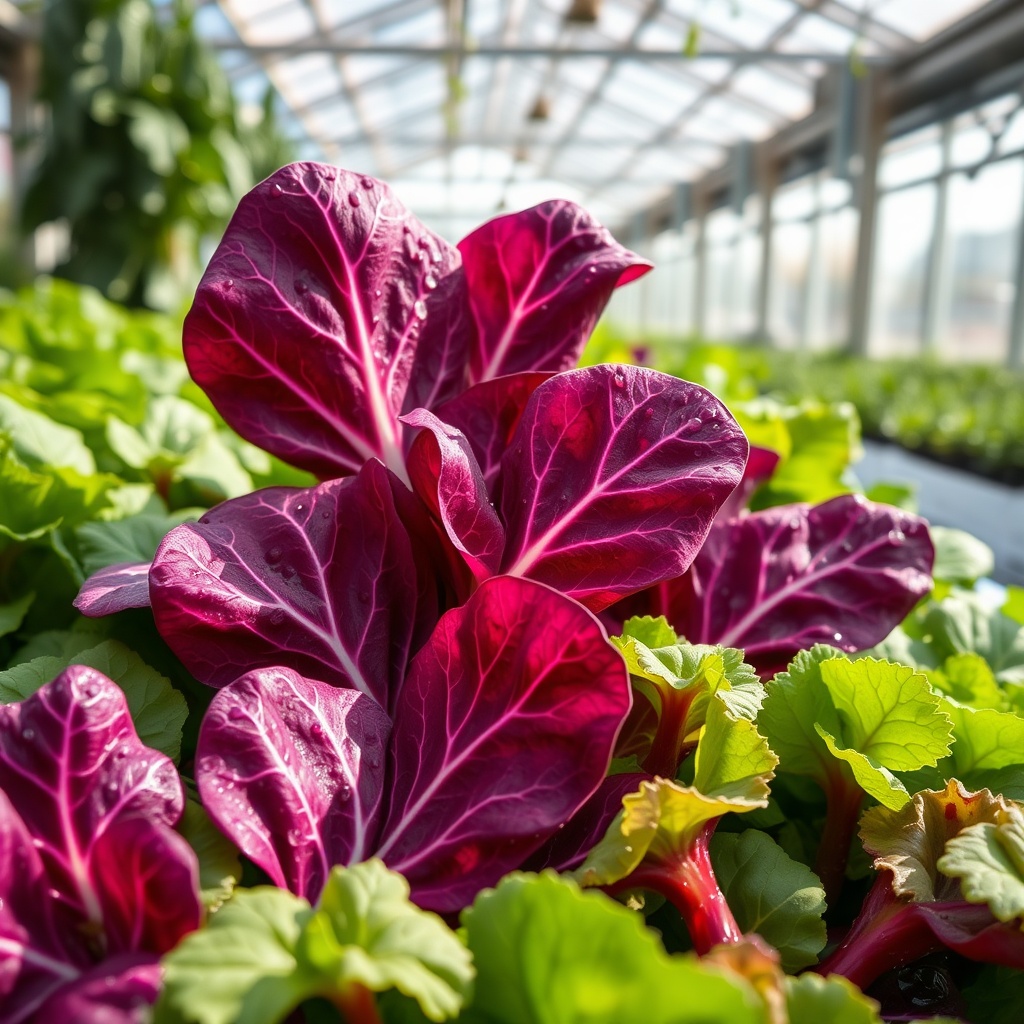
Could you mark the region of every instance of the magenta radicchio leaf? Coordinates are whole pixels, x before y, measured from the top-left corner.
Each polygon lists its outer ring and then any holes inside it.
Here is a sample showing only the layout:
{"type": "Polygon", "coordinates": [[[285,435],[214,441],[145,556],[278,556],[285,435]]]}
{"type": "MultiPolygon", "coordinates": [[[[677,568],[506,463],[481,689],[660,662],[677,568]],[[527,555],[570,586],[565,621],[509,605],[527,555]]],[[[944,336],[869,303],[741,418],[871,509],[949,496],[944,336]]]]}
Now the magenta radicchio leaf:
{"type": "Polygon", "coordinates": [[[601,784],[630,695],[626,666],[593,615],[559,593],[531,581],[496,576],[480,585],[465,605],[448,612],[414,660],[398,702],[384,769],[381,759],[387,723],[373,704],[278,669],[253,673],[227,687],[215,698],[200,738],[197,772],[205,804],[219,825],[274,879],[315,899],[325,867],[374,854],[409,878],[415,901],[432,910],[456,911],[514,867],[556,831],[601,784]],[[392,784],[378,814],[383,770],[392,784]],[[332,773],[322,770],[333,758],[338,766],[332,773]]]}
{"type": "MultiPolygon", "coordinates": [[[[1,1022],[29,1020],[38,1006],[70,984],[78,984],[96,966],[109,977],[110,960],[128,954],[133,965],[154,962],[201,922],[196,856],[173,828],[183,811],[183,792],[172,761],[138,741],[122,691],[101,673],[82,666],[72,666],[23,702],[0,707],[0,959],[1,1022]]],[[[116,1006],[118,985],[106,985],[116,1006]]],[[[77,1018],[41,1016],[39,1021],[77,1018]]],[[[133,983],[127,987],[137,996],[141,990],[133,983]]]]}
{"type": "Polygon", "coordinates": [[[626,595],[684,572],[702,545],[716,513],[741,478],[748,447],[744,434],[721,403],[701,387],[646,368],[601,365],[560,374],[534,390],[502,464],[500,511],[508,533],[501,572],[546,582],[598,611],[626,595]]]}
{"type": "Polygon", "coordinates": [[[412,408],[437,405],[464,387],[464,367],[473,330],[459,252],[426,229],[381,182],[327,165],[300,162],[281,169],[243,198],[202,280],[184,326],[183,345],[190,372],[226,420],[240,435],[287,461],[326,478],[353,473],[375,456],[402,476],[402,437],[397,415],[412,408]]]}
{"type": "Polygon", "coordinates": [[[892,507],[871,503],[859,495],[843,495],[817,506],[797,505],[775,507],[715,525],[689,572],[669,587],[652,592],[657,605],[653,614],[665,614],[678,633],[693,643],[711,643],[744,649],[746,660],[767,675],[783,669],[797,652],[822,642],[852,653],[878,643],[906,616],[917,601],[930,590],[934,552],[925,520],[892,507]]]}
{"type": "Polygon", "coordinates": [[[154,616],[162,636],[199,680],[219,687],[249,670],[286,663],[302,675],[362,691],[387,710],[398,693],[410,653],[418,613],[433,616],[434,608],[419,609],[415,559],[408,535],[398,515],[389,472],[374,459],[353,478],[331,481],[310,489],[270,488],[219,504],[196,523],[186,523],[169,532],[155,555],[150,581],[154,616]]]}
{"type": "Polygon", "coordinates": [[[481,582],[498,572],[505,540],[504,528],[489,500],[486,484],[472,449],[462,432],[449,426],[424,408],[403,417],[403,423],[422,428],[409,453],[408,468],[413,487],[442,524],[448,537],[460,553],[474,577],[481,582]]]}
{"type": "Polygon", "coordinates": [[[120,563],[101,569],[87,578],[73,604],[86,617],[101,617],[131,608],[141,608],[150,606],[149,583],[150,562],[138,563],[120,563]]]}
{"type": "Polygon", "coordinates": [[[152,1019],[151,1008],[159,994],[161,982],[161,966],[155,957],[142,954],[121,954],[93,968],[71,983],[57,990],[40,1008],[36,1016],[36,1024],[50,1024],[54,1022],[73,1022],[77,1024],[148,1024],[152,1019]]]}
{"type": "Polygon", "coordinates": [[[531,209],[492,219],[459,242],[469,287],[469,299],[476,328],[476,340],[470,355],[470,382],[475,383],[521,370],[564,370],[575,366],[585,343],[615,287],[633,281],[651,269],[651,264],[623,247],[583,209],[565,200],[551,200],[531,209]]]}
{"type": "Polygon", "coordinates": [[[220,691],[212,702],[202,724],[197,751],[197,778],[203,803],[225,833],[280,886],[314,901],[319,895],[332,865],[363,861],[371,854],[378,829],[384,778],[384,753],[391,725],[390,719],[372,699],[357,691],[306,679],[287,668],[267,668],[250,672],[220,691]]]}
{"type": "Polygon", "coordinates": [[[623,797],[638,790],[642,781],[650,781],[653,777],[646,772],[628,772],[607,777],[596,791],[577,811],[568,822],[531,856],[524,866],[526,870],[538,872],[547,868],[562,872],[573,870],[581,864],[587,855],[605,835],[613,820],[623,809],[623,797]]]}
{"type": "Polygon", "coordinates": [[[536,372],[516,373],[478,383],[433,411],[440,421],[460,431],[467,439],[477,460],[492,501],[497,501],[496,485],[500,470],[502,456],[511,444],[513,435],[528,401],[535,389],[553,376],[552,372],[536,372]]]}

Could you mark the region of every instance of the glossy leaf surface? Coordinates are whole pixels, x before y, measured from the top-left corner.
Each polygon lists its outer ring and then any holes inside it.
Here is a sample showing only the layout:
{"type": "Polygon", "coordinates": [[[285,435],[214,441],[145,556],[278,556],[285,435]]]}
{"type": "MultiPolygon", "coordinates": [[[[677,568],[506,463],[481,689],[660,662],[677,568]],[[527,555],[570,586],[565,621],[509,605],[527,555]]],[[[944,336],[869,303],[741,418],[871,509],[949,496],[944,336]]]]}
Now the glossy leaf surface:
{"type": "Polygon", "coordinates": [[[892,507],[872,504],[858,495],[843,495],[818,506],[796,505],[773,508],[716,525],[689,572],[672,587],[667,607],[658,609],[690,642],[717,643],[744,649],[747,659],[765,675],[782,670],[797,652],[822,642],[847,651],[863,650],[881,641],[931,587],[932,546],[924,520],[892,507]]]}
{"type": "Polygon", "coordinates": [[[376,837],[384,779],[384,753],[391,722],[375,702],[357,691],[303,678],[288,668],[268,668],[250,672],[221,690],[214,699],[203,722],[197,752],[197,779],[205,808],[226,834],[278,885],[314,901],[319,895],[332,865],[365,859],[372,851],[376,837]]]}
{"type": "Polygon", "coordinates": [[[600,611],[621,597],[684,572],[703,543],[716,512],[739,481],[747,453],[747,441],[727,410],[708,391],[643,368],[601,365],[559,375],[538,387],[531,397],[502,463],[501,512],[508,534],[501,571],[542,581],[600,611]]]}
{"type": "Polygon", "coordinates": [[[408,409],[436,404],[460,389],[471,329],[458,251],[430,232],[378,181],[327,165],[300,162],[281,169],[244,197],[205,273],[184,328],[184,350],[191,374],[226,419],[242,436],[287,461],[326,478],[355,472],[373,456],[401,473],[402,441],[397,415],[408,409]]]}
{"type": "Polygon", "coordinates": [[[644,275],[652,265],[623,247],[581,207],[564,200],[553,200],[524,211],[494,218],[471,233],[459,243],[469,287],[469,299],[477,331],[469,362],[471,384],[527,369],[563,371],[573,367],[614,288],[644,275]]]}
{"type": "Polygon", "coordinates": [[[151,580],[154,612],[161,634],[199,680],[220,687],[251,669],[285,663],[304,676],[364,691],[386,709],[398,694],[415,626],[417,587],[415,563],[408,535],[397,515],[388,474],[378,462],[369,463],[355,479],[332,481],[311,489],[271,488],[216,506],[196,524],[186,524],[169,533],[156,555],[151,580]]]}
{"type": "Polygon", "coordinates": [[[630,703],[628,678],[620,656],[611,648],[598,621],[578,604],[535,582],[498,576],[483,583],[466,605],[446,613],[428,644],[415,658],[396,717],[390,753],[391,804],[377,853],[393,869],[408,877],[417,904],[441,911],[461,908],[482,888],[519,864],[596,790],[605,774],[618,729],[630,703]]]}

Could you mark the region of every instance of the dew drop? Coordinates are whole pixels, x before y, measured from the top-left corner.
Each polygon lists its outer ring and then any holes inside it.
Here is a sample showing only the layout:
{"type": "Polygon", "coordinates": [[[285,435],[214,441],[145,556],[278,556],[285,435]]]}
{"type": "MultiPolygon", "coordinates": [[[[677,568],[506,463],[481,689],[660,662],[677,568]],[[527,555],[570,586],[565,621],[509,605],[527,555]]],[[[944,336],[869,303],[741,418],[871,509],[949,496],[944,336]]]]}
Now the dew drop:
{"type": "Polygon", "coordinates": [[[843,641],[843,635],[839,632],[834,632],[833,637],[834,641],[839,642],[843,641]]]}
{"type": "Polygon", "coordinates": [[[282,558],[282,550],[278,547],[271,547],[266,554],[266,561],[270,564],[275,564],[282,558]]]}
{"type": "Polygon", "coordinates": [[[589,274],[596,274],[598,269],[596,264],[591,264],[588,269],[589,274]]]}
{"type": "Polygon", "coordinates": [[[295,289],[296,293],[301,294],[305,294],[309,289],[308,285],[305,281],[299,280],[295,282],[295,289]]]}
{"type": "Polygon", "coordinates": [[[615,374],[613,380],[616,387],[621,388],[625,387],[625,377],[621,374],[615,374]]]}
{"type": "Polygon", "coordinates": [[[228,718],[234,721],[238,721],[246,717],[245,711],[241,708],[233,705],[228,712],[228,718]]]}
{"type": "Polygon", "coordinates": [[[112,781],[107,784],[107,790],[111,793],[116,793],[118,790],[118,785],[116,781],[112,781]]]}
{"type": "Polygon", "coordinates": [[[35,733],[33,729],[29,728],[25,728],[22,733],[22,737],[25,741],[30,742],[35,738],[35,733]]]}
{"type": "Polygon", "coordinates": [[[700,429],[704,422],[698,417],[694,417],[685,423],[682,429],[683,433],[692,433],[700,429]]]}
{"type": "Polygon", "coordinates": [[[425,287],[429,290],[434,290],[437,286],[437,279],[432,273],[428,273],[425,277],[424,282],[425,287]]]}
{"type": "Polygon", "coordinates": [[[374,324],[379,324],[380,320],[381,319],[379,315],[374,315],[371,322],[374,324]]]}
{"type": "Polygon", "coordinates": [[[888,537],[893,544],[902,544],[906,539],[905,533],[898,529],[894,529],[889,532],[888,537]]]}
{"type": "Polygon", "coordinates": [[[305,505],[301,502],[296,504],[295,511],[299,513],[303,512],[305,509],[305,505]]]}
{"type": "Polygon", "coordinates": [[[358,192],[349,192],[348,199],[349,204],[354,208],[360,207],[361,201],[361,197],[358,192]]]}
{"type": "Polygon", "coordinates": [[[223,286],[225,290],[229,290],[233,289],[234,285],[234,281],[232,279],[228,279],[224,281],[223,286]]]}
{"type": "Polygon", "coordinates": [[[310,728],[311,735],[318,740],[323,738],[324,734],[324,728],[318,723],[313,723],[310,728]]]}
{"type": "Polygon", "coordinates": [[[380,298],[382,294],[382,293],[381,289],[377,288],[379,289],[375,289],[374,293],[375,297],[380,298]]]}
{"type": "Polygon", "coordinates": [[[43,849],[44,843],[41,839],[37,838],[32,838],[32,845],[37,849],[43,849]]]}
{"type": "Polygon", "coordinates": [[[337,800],[342,803],[349,801],[352,795],[352,789],[348,784],[344,784],[337,790],[337,800]]]}
{"type": "Polygon", "coordinates": [[[360,181],[362,187],[367,190],[371,190],[374,186],[374,179],[368,176],[363,176],[360,181]]]}
{"type": "Polygon", "coordinates": [[[300,830],[296,828],[292,828],[288,830],[286,838],[290,846],[298,846],[303,838],[300,830]]]}
{"type": "Polygon", "coordinates": [[[425,319],[427,315],[427,311],[425,303],[421,300],[417,300],[414,304],[414,314],[421,320],[425,319]]]}
{"type": "Polygon", "coordinates": [[[272,195],[278,196],[283,194],[283,190],[282,186],[278,183],[274,183],[272,195]]]}

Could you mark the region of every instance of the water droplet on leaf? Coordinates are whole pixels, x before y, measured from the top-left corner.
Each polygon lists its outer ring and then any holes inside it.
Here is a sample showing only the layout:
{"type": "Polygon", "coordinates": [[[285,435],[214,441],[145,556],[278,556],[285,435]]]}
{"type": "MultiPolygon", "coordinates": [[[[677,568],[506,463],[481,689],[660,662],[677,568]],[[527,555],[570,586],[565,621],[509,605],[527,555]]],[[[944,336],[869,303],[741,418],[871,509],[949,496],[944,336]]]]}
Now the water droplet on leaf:
{"type": "Polygon", "coordinates": [[[427,311],[425,303],[421,300],[417,300],[414,304],[414,314],[421,320],[425,319],[427,315],[427,311]]]}
{"type": "Polygon", "coordinates": [[[361,201],[361,196],[356,192],[350,192],[348,197],[348,201],[350,205],[354,208],[360,207],[361,201]]]}

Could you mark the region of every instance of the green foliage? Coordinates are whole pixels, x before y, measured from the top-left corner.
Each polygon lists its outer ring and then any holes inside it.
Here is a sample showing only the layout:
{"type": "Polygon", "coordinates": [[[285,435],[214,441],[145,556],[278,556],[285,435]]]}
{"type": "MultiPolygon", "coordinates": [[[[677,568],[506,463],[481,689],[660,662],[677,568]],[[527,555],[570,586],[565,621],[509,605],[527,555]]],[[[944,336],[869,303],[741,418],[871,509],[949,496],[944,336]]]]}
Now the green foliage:
{"type": "Polygon", "coordinates": [[[816,875],[804,865],[792,859],[765,833],[753,828],[739,833],[716,833],[710,840],[710,850],[715,874],[737,921],[744,933],[756,932],[779,952],[783,969],[794,972],[814,964],[826,943],[826,930],[822,916],[825,910],[825,894],[816,875]]]}
{"type": "Polygon", "coordinates": [[[736,410],[755,396],[771,396],[788,405],[807,400],[828,404],[849,402],[855,408],[865,436],[894,442],[939,460],[1016,486],[1024,482],[1024,373],[996,366],[950,364],[918,359],[867,359],[844,354],[785,351],[754,344],[716,344],[692,338],[654,337],[628,343],[619,333],[606,327],[596,335],[587,354],[589,363],[614,359],[630,361],[639,344],[643,346],[646,364],[707,386],[736,410]]]}
{"type": "Polygon", "coordinates": [[[752,989],[739,978],[689,957],[668,956],[653,932],[644,927],[642,916],[597,893],[581,893],[575,885],[549,874],[534,876],[513,873],[492,890],[483,892],[463,917],[467,941],[477,969],[475,998],[460,1019],[468,1024],[596,1024],[613,1021],[617,1024],[692,1024],[724,1020],[732,1024],[764,1024],[763,1012],[752,989]]]}
{"type": "Polygon", "coordinates": [[[394,988],[415,1000],[429,1021],[444,1021],[457,1015],[469,993],[473,974],[470,953],[439,918],[410,904],[408,883],[375,859],[347,868],[333,869],[317,907],[281,889],[262,887],[238,890],[211,917],[206,927],[191,934],[164,958],[165,986],[155,1011],[155,1024],[276,1024],[305,999],[320,995],[342,1008],[394,988]]]}
{"type": "Polygon", "coordinates": [[[198,279],[200,240],[221,231],[242,194],[291,157],[274,120],[269,98],[255,118],[246,118],[232,96],[227,78],[214,56],[201,45],[194,30],[192,4],[185,0],[158,7],[150,0],[51,0],[43,9],[41,96],[51,110],[43,159],[21,210],[24,229],[64,218],[70,229],[70,254],[56,272],[62,277],[95,286],[112,299],[159,309],[178,309],[198,279]]]}

